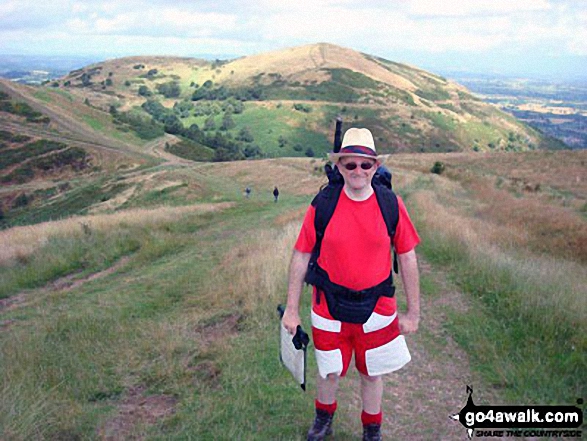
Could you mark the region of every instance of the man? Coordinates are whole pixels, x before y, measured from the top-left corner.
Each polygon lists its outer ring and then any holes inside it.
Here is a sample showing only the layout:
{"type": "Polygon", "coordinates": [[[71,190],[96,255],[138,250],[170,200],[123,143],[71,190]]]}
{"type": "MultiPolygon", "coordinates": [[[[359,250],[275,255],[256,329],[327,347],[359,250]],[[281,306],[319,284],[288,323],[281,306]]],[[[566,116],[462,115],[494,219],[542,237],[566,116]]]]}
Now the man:
{"type": "Polygon", "coordinates": [[[275,186],[273,192],[274,198],[274,202],[276,202],[277,204],[279,195],[279,191],[277,187],[277,186],[275,186]]]}
{"type": "MultiPolygon", "coordinates": [[[[318,368],[315,422],[308,433],[308,440],[321,440],[332,433],[332,421],[337,405],[336,394],[340,377],[345,376],[354,352],[356,367],[360,374],[363,434],[363,440],[380,440],[382,416],[381,406],[383,389],[382,375],[399,369],[411,360],[403,335],[416,332],[419,324],[419,276],[415,251],[419,238],[401,199],[397,197],[399,217],[393,241],[400,265],[400,272],[407,300],[407,313],[397,315],[395,297],[377,295],[375,307],[365,323],[353,323],[334,319],[324,292],[314,287],[312,306],[312,331],[318,368]]],[[[392,263],[390,237],[371,182],[380,163],[375,148],[373,137],[368,129],[351,128],[345,133],[340,151],[329,155],[332,162],[336,163],[345,182],[334,212],[325,230],[317,263],[327,274],[331,281],[355,292],[382,285],[390,276],[392,263]]],[[[290,265],[287,306],[282,321],[285,328],[293,334],[300,323],[299,306],[303,286],[316,241],[314,221],[316,209],[310,205],[294,249],[290,265]]]]}

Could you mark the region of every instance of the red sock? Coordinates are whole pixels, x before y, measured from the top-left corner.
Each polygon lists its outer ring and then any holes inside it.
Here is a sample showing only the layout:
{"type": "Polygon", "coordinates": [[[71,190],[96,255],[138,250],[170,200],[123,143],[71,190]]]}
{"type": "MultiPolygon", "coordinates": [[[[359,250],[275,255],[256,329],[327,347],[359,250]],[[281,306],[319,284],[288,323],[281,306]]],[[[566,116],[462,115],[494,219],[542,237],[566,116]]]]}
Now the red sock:
{"type": "Polygon", "coordinates": [[[382,411],[381,411],[377,414],[370,414],[366,412],[363,409],[361,416],[362,425],[365,426],[372,424],[376,424],[381,425],[382,421],[382,411]]]}
{"type": "Polygon", "coordinates": [[[315,401],[315,405],[316,409],[319,409],[325,411],[331,415],[335,413],[337,406],[337,402],[335,401],[331,404],[324,404],[320,402],[316,399],[315,401]]]}

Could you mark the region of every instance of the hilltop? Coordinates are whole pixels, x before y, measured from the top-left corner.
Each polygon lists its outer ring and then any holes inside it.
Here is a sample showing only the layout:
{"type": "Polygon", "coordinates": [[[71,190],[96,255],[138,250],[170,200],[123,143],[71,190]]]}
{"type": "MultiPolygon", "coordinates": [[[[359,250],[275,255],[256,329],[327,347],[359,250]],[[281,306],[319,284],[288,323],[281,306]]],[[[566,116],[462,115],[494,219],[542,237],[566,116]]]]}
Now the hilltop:
{"type": "MultiPolygon", "coordinates": [[[[421,69],[330,44],[321,43],[228,60],[211,61],[173,57],[130,57],[104,61],[72,72],[61,79],[46,85],[47,90],[55,89],[70,94],[73,98],[105,112],[119,111],[136,126],[142,125],[137,119],[155,117],[166,132],[177,134],[195,124],[211,139],[219,132],[238,145],[228,156],[238,157],[237,150],[244,156],[320,156],[328,150],[332,119],[339,114],[350,124],[372,127],[383,153],[512,150],[521,151],[545,147],[545,143],[540,134],[491,105],[481,102],[464,87],[421,69]],[[146,101],[158,103],[145,109],[146,101]]],[[[203,137],[192,136],[193,140],[214,150],[218,146],[203,137]]],[[[194,154],[196,159],[208,159],[202,152],[194,154]]]]}

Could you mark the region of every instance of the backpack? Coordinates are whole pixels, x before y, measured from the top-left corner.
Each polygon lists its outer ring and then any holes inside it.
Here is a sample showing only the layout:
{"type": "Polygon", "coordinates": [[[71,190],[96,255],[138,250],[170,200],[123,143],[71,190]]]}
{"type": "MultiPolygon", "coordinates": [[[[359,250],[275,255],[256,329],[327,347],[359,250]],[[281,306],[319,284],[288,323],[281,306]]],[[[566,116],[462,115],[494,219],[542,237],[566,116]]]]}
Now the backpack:
{"type": "MultiPolygon", "coordinates": [[[[398,273],[397,257],[394,250],[393,267],[388,278],[380,284],[362,291],[355,291],[330,281],[328,274],[317,263],[325,230],[336,208],[345,181],[337,168],[326,164],[325,169],[329,182],[313,199],[312,205],[315,209],[315,216],[314,225],[316,233],[316,243],[312,252],[306,275],[305,282],[323,291],[327,302],[330,314],[337,320],[353,323],[365,323],[373,311],[380,296],[393,297],[395,290],[392,273],[398,273]]],[[[374,175],[371,184],[373,188],[386,225],[392,245],[399,218],[399,213],[397,197],[393,191],[391,183],[392,176],[390,171],[384,166],[380,166],[374,175]]],[[[317,303],[321,299],[317,291],[317,303]]]]}

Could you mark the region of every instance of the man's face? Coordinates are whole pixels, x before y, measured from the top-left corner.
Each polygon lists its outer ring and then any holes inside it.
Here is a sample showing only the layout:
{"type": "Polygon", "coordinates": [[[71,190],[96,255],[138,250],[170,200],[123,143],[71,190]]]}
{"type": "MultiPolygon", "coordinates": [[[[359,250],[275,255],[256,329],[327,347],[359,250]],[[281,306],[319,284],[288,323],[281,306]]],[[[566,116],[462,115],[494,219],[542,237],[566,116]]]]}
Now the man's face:
{"type": "Polygon", "coordinates": [[[371,185],[371,180],[377,169],[378,161],[364,157],[358,156],[341,157],[338,163],[339,169],[344,179],[346,185],[347,185],[354,190],[358,191],[362,190],[371,185]]]}

